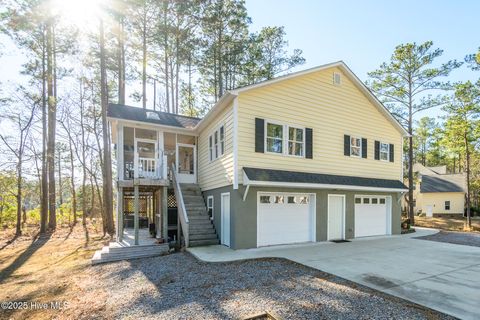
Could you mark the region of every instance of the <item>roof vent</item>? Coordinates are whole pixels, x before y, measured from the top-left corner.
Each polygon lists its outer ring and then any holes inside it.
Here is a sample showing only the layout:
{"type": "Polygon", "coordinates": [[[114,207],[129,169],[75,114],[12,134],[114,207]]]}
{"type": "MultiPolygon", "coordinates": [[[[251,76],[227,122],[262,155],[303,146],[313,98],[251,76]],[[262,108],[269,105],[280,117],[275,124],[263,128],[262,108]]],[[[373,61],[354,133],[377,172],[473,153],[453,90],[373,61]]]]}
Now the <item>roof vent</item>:
{"type": "Polygon", "coordinates": [[[158,114],[158,113],[150,111],[147,111],[146,113],[146,117],[147,119],[156,120],[160,120],[160,118],[158,114]]]}
{"type": "Polygon", "coordinates": [[[334,72],[333,75],[333,84],[336,85],[340,85],[341,83],[341,74],[336,72],[334,72]]]}

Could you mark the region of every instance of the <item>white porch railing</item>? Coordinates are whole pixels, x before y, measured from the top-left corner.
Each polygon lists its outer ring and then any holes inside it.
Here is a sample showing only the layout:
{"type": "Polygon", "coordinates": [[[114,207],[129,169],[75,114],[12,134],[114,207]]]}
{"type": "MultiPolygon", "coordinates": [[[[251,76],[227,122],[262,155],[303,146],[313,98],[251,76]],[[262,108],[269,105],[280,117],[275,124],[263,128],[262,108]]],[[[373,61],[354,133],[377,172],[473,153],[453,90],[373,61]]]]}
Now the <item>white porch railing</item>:
{"type": "Polygon", "coordinates": [[[167,179],[168,170],[167,165],[167,156],[163,155],[159,159],[155,158],[137,157],[136,165],[134,169],[134,178],[155,179],[167,179]]]}
{"type": "Polygon", "coordinates": [[[172,175],[173,185],[175,193],[175,196],[177,204],[177,211],[178,215],[181,225],[182,232],[185,240],[185,247],[189,248],[189,221],[185,207],[179,181],[178,180],[178,174],[176,168],[174,164],[172,164],[172,175]]]}

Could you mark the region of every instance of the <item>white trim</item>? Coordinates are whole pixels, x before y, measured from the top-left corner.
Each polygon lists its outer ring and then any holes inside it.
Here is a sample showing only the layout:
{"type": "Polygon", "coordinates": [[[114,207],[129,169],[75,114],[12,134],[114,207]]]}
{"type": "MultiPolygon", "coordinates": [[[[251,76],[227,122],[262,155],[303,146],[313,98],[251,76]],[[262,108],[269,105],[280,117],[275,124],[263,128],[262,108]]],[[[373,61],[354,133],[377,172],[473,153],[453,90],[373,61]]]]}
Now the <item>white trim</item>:
{"type": "MultiPolygon", "coordinates": [[[[256,209],[257,239],[256,244],[257,248],[260,247],[258,243],[259,236],[260,232],[259,223],[259,210],[258,206],[260,203],[260,197],[263,195],[270,195],[274,194],[287,195],[301,195],[305,195],[309,196],[309,204],[308,202],[310,216],[311,220],[310,219],[311,227],[310,242],[316,242],[316,217],[317,213],[316,208],[316,194],[307,192],[287,192],[265,191],[257,191],[256,204],[256,209]]],[[[288,201],[288,197],[286,201],[284,198],[284,204],[288,201]]]]}
{"type": "Polygon", "coordinates": [[[243,184],[247,186],[249,185],[256,186],[284,187],[297,188],[325,189],[351,190],[367,191],[390,192],[404,192],[408,189],[388,188],[373,187],[357,186],[341,185],[329,184],[305,183],[285,182],[258,181],[254,180],[250,180],[244,172],[244,179],[243,184]]]}
{"type": "Polygon", "coordinates": [[[225,192],[227,193],[222,193],[220,194],[221,204],[220,208],[221,220],[221,234],[220,238],[221,244],[225,245],[229,247],[230,247],[231,243],[231,203],[230,192],[225,192]],[[224,221],[224,217],[225,217],[223,208],[224,206],[224,196],[225,196],[228,195],[229,214],[228,237],[229,238],[224,239],[225,235],[224,221]]]}
{"type": "Polygon", "coordinates": [[[233,143],[232,141],[233,147],[233,189],[237,191],[239,183],[238,174],[238,97],[235,97],[233,104],[233,128],[232,137],[233,143]]]}
{"type": "MultiPolygon", "coordinates": [[[[343,206],[342,225],[342,239],[345,239],[345,231],[346,225],[345,221],[346,211],[346,196],[343,194],[328,194],[327,209],[327,241],[331,240],[329,236],[329,230],[330,210],[330,198],[335,196],[338,197],[342,197],[343,199],[343,206]]],[[[335,240],[337,239],[332,239],[335,240]]]]}
{"type": "Polygon", "coordinates": [[[207,198],[207,214],[209,209],[210,209],[209,202],[210,198],[212,201],[212,207],[211,205],[212,213],[212,217],[209,219],[214,220],[214,197],[213,195],[209,195],[207,198]]]}
{"type": "Polygon", "coordinates": [[[350,135],[350,141],[349,146],[350,144],[350,157],[358,158],[362,158],[363,141],[361,137],[357,136],[350,135]],[[360,146],[353,146],[356,148],[360,148],[359,153],[359,155],[354,155],[352,152],[352,139],[355,139],[360,141],[360,146]]]}
{"type": "MultiPolygon", "coordinates": [[[[306,135],[305,137],[306,130],[306,126],[300,125],[274,120],[268,119],[264,119],[265,123],[264,128],[264,153],[267,154],[277,155],[290,157],[301,158],[305,158],[306,150],[306,135]],[[270,124],[282,126],[282,153],[272,152],[267,150],[267,142],[268,138],[267,134],[268,124],[270,124]],[[303,139],[302,144],[303,148],[301,157],[293,154],[289,154],[288,147],[289,141],[289,128],[293,128],[303,130],[303,134],[302,135],[303,139]]],[[[280,139],[278,138],[272,138],[275,139],[280,139]]],[[[297,143],[301,143],[296,141],[295,141],[297,143]]]]}
{"type": "Polygon", "coordinates": [[[221,158],[225,155],[227,146],[226,131],[226,122],[222,122],[219,124],[213,129],[208,137],[208,155],[209,163],[213,162],[220,158],[221,158]],[[223,153],[221,153],[221,139],[220,130],[223,126],[223,145],[224,143],[223,153]],[[212,156],[210,159],[210,137],[212,140],[212,156]],[[218,140],[216,145],[215,143],[215,136],[216,132],[218,135],[218,140]],[[218,156],[215,156],[215,150],[217,150],[218,156]]]}
{"type": "Polygon", "coordinates": [[[390,162],[390,145],[391,144],[380,141],[379,142],[379,160],[385,162],[390,162]],[[382,159],[382,144],[385,145],[387,145],[387,159],[382,159]]]}

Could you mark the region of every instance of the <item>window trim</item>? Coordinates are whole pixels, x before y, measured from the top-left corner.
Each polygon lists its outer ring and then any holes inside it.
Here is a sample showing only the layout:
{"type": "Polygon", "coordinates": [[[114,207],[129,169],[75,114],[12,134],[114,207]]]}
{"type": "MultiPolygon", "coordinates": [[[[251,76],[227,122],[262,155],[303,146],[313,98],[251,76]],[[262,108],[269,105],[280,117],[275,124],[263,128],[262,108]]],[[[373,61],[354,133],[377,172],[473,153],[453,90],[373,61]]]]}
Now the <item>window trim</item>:
{"type": "Polygon", "coordinates": [[[444,200],[444,210],[447,211],[447,210],[450,211],[451,209],[451,202],[450,200],[446,200],[445,202],[444,200]],[[447,201],[448,203],[448,210],[447,207],[447,201]]]}
{"type": "Polygon", "coordinates": [[[264,119],[265,123],[264,128],[264,153],[282,156],[298,158],[305,158],[306,154],[306,127],[300,125],[281,122],[276,120],[264,119]],[[282,126],[282,152],[276,152],[268,151],[268,144],[267,142],[269,138],[267,134],[268,130],[268,125],[270,124],[282,126]],[[293,128],[297,129],[302,130],[302,154],[301,156],[293,154],[289,154],[288,147],[289,142],[300,143],[299,141],[289,139],[289,128],[293,128]]]}
{"type": "Polygon", "coordinates": [[[214,129],[208,137],[209,155],[209,162],[212,162],[224,156],[226,152],[226,127],[225,123],[222,123],[214,129]],[[223,140],[221,140],[220,130],[223,126],[223,140]],[[222,141],[224,146],[223,150],[223,154],[221,151],[222,151],[221,147],[222,141]],[[215,143],[215,137],[217,137],[217,141],[215,143]]]}
{"type": "Polygon", "coordinates": [[[211,215],[210,220],[214,220],[214,197],[213,195],[209,195],[207,198],[207,215],[210,208],[212,211],[212,217],[211,215]],[[212,201],[212,203],[211,208],[209,202],[210,198],[212,201]]]}
{"type": "MultiPolygon", "coordinates": [[[[391,144],[380,141],[379,142],[379,160],[385,162],[389,162],[390,160],[390,145],[391,144]],[[387,155],[387,159],[382,159],[382,145],[387,145],[387,152],[386,150],[387,155]]],[[[385,153],[384,151],[383,153],[385,153]]]]}
{"type": "Polygon", "coordinates": [[[350,135],[350,156],[353,157],[358,158],[362,158],[362,146],[363,148],[362,144],[363,142],[361,137],[357,136],[350,135]],[[352,143],[352,139],[355,139],[360,141],[360,146],[353,146],[352,143]],[[352,153],[352,147],[359,148],[359,155],[356,155],[352,153]]]}

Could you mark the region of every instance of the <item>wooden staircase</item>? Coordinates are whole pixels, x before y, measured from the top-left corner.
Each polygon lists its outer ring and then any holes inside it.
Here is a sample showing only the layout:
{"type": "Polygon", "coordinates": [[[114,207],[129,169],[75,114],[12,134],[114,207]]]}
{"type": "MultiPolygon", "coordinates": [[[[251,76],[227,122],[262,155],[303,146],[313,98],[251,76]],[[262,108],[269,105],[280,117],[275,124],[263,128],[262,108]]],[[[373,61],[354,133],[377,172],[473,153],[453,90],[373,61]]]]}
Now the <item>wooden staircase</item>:
{"type": "Polygon", "coordinates": [[[208,213],[200,187],[196,184],[181,184],[180,188],[182,193],[184,203],[189,222],[189,247],[212,245],[219,244],[219,241],[213,224],[208,213]]]}

